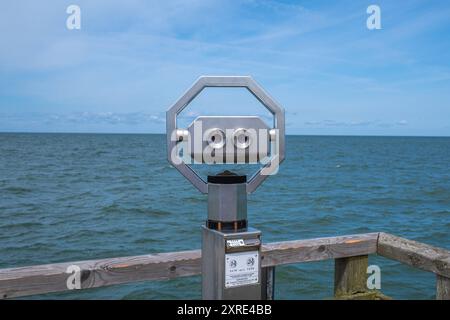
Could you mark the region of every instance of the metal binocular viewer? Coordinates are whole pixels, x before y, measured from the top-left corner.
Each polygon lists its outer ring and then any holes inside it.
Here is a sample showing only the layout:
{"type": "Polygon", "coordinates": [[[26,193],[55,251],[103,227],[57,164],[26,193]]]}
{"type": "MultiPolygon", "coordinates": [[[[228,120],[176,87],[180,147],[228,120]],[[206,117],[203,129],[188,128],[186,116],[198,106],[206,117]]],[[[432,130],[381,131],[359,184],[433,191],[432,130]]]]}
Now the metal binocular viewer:
{"type": "Polygon", "coordinates": [[[277,172],[279,164],[285,159],[285,117],[283,108],[268,95],[250,76],[201,76],[166,113],[167,149],[169,162],[201,192],[208,195],[208,218],[202,230],[202,295],[204,299],[265,299],[265,289],[261,279],[261,232],[248,227],[247,216],[247,194],[253,193],[266,177],[277,172]],[[246,88],[273,116],[273,127],[268,126],[259,116],[199,116],[186,128],[177,128],[177,117],[202,90],[208,87],[225,87],[246,88]],[[195,172],[189,164],[260,164],[260,169],[249,178],[229,171],[208,175],[206,181],[195,172]]]}

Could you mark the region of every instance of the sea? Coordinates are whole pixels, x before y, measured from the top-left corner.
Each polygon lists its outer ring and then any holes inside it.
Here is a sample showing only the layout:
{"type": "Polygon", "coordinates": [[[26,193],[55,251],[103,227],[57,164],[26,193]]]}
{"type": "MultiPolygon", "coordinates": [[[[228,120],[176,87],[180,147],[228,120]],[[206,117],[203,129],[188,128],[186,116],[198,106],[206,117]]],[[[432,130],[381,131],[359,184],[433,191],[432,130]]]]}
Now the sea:
{"type": "MultiPolygon", "coordinates": [[[[149,134],[69,134],[1,133],[0,138],[0,268],[5,268],[196,249],[200,248],[201,238],[200,226],[204,224],[207,214],[206,196],[198,192],[166,159],[165,135],[149,134]]],[[[286,158],[277,174],[269,177],[249,198],[248,207],[249,225],[262,231],[263,243],[383,231],[450,250],[450,137],[306,136],[286,136],[286,158]]],[[[199,276],[163,281],[152,281],[27,297],[33,299],[201,299],[201,280],[199,276]]],[[[276,267],[275,299],[327,299],[333,297],[334,261],[329,260],[276,267]]],[[[435,275],[375,255],[369,257],[369,264],[379,266],[381,273],[381,292],[396,299],[433,299],[435,294],[435,275]]],[[[203,174],[215,174],[218,168],[203,165],[199,170],[203,174]]],[[[246,166],[234,168],[239,173],[251,174],[246,166]]]]}

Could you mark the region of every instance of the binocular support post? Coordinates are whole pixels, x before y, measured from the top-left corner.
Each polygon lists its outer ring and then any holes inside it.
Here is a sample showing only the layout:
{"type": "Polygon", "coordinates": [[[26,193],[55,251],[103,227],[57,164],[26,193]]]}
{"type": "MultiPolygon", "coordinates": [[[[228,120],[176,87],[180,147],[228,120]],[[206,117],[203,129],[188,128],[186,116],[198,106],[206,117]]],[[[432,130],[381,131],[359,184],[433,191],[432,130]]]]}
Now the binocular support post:
{"type": "Polygon", "coordinates": [[[208,218],[206,225],[202,227],[202,298],[207,300],[218,299],[248,299],[259,300],[262,296],[261,265],[261,232],[247,227],[247,205],[246,176],[239,176],[227,171],[215,176],[208,176],[208,218]]]}
{"type": "Polygon", "coordinates": [[[269,175],[274,174],[285,157],[285,113],[283,108],[255,81],[249,76],[202,76],[166,111],[167,153],[168,161],[203,194],[208,194],[208,218],[202,230],[202,295],[204,299],[264,299],[270,297],[266,289],[270,278],[268,268],[261,272],[261,232],[247,227],[247,194],[253,193],[265,180],[269,175]],[[273,117],[273,126],[269,125],[258,116],[199,116],[186,128],[177,127],[177,119],[180,114],[204,89],[217,87],[228,88],[246,88],[273,117]],[[208,164],[225,163],[242,164],[259,163],[261,166],[247,182],[246,176],[239,176],[230,172],[208,177],[207,182],[182,158],[186,155],[196,163],[208,164]]]}

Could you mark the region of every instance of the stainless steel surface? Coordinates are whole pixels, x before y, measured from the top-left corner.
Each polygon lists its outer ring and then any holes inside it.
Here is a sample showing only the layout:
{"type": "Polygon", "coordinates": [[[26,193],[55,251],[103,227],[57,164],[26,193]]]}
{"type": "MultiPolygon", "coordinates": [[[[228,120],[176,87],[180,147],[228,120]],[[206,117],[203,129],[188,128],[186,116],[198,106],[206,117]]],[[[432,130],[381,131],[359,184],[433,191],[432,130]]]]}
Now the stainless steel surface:
{"type": "Polygon", "coordinates": [[[189,131],[184,129],[177,129],[176,132],[176,137],[177,141],[187,141],[189,137],[189,131]]]}
{"type": "Polygon", "coordinates": [[[270,131],[269,129],[269,134],[271,142],[272,141],[276,141],[277,135],[277,131],[275,129],[271,129],[270,131]]]}
{"type": "Polygon", "coordinates": [[[263,120],[256,116],[199,116],[188,126],[189,136],[191,138],[189,142],[190,146],[191,157],[198,162],[210,164],[219,163],[257,163],[262,159],[267,157],[270,152],[269,132],[270,128],[263,120]],[[237,140],[245,137],[248,139],[244,141],[237,140]]]}
{"type": "Polygon", "coordinates": [[[247,218],[247,200],[246,185],[245,183],[237,184],[219,184],[209,183],[208,190],[208,219],[213,221],[230,222],[248,219],[247,218]]]}
{"type": "Polygon", "coordinates": [[[233,300],[240,299],[246,299],[257,300],[261,299],[262,292],[261,285],[260,231],[252,229],[246,232],[239,232],[227,233],[209,229],[203,226],[202,233],[202,298],[208,300],[214,300],[229,299],[233,300]],[[226,244],[227,240],[257,240],[256,245],[245,247],[249,251],[255,251],[259,252],[259,272],[258,270],[259,278],[258,283],[230,288],[225,288],[225,258],[227,253],[226,244]]]}
{"type": "Polygon", "coordinates": [[[278,134],[275,139],[278,155],[275,155],[265,167],[260,169],[250,180],[247,185],[247,193],[253,192],[265,179],[270,170],[264,170],[276,164],[281,164],[285,156],[285,120],[284,109],[272,98],[249,76],[202,76],[178,99],[166,113],[167,153],[169,162],[184,176],[202,193],[208,193],[208,187],[206,182],[200,177],[185,163],[177,158],[176,147],[178,140],[176,132],[177,126],[177,115],[206,87],[245,87],[274,115],[274,128],[278,129],[278,134]]]}

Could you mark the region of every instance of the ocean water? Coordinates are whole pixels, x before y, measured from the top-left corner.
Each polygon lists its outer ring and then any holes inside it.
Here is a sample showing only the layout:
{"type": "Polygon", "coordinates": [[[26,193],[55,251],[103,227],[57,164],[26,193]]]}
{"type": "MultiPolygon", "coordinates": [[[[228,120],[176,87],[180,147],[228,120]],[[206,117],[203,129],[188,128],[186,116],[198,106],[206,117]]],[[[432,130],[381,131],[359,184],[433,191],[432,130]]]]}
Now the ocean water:
{"type": "MultiPolygon", "coordinates": [[[[206,197],[197,192],[166,160],[165,135],[59,134],[0,134],[0,268],[195,249],[200,247],[200,227],[206,216],[206,197]]],[[[248,213],[250,225],[260,229],[266,242],[382,231],[450,249],[450,138],[287,136],[287,156],[277,175],[271,177],[249,198],[248,213]]],[[[153,281],[64,293],[42,295],[31,298],[90,299],[157,299],[200,298],[200,277],[188,277],[167,281],[153,281]]],[[[277,299],[324,299],[333,295],[333,260],[277,267],[275,295],[277,299]]],[[[411,268],[383,258],[371,256],[369,263],[379,265],[382,273],[382,292],[398,299],[434,299],[435,279],[433,274],[411,268]]]]}

